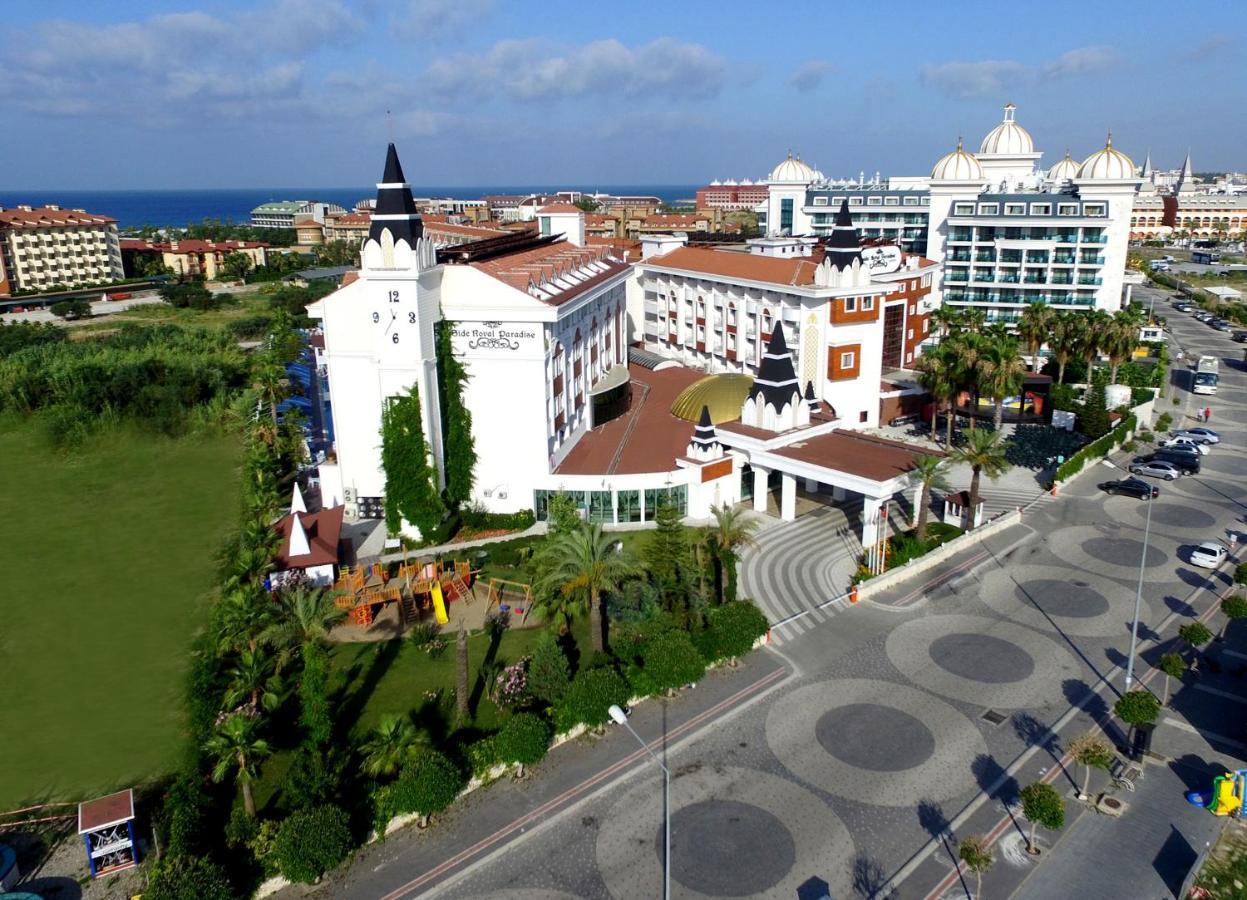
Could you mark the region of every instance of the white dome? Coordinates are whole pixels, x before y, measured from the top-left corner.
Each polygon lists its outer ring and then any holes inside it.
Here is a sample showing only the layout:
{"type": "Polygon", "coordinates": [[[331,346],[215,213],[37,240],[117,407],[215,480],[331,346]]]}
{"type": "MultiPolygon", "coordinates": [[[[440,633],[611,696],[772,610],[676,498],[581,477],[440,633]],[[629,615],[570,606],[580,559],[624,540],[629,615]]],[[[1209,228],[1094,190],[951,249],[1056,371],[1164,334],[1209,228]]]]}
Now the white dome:
{"type": "Polygon", "coordinates": [[[1110,132],[1105,147],[1089,156],[1080,166],[1077,177],[1083,179],[1128,180],[1136,178],[1136,170],[1133,162],[1127,155],[1112,147],[1112,138],[1110,132]]]}
{"type": "Polygon", "coordinates": [[[984,173],[981,165],[975,157],[963,149],[961,140],[959,140],[956,149],[943,157],[935,165],[931,174],[932,180],[948,180],[965,181],[980,180],[984,178],[984,173]]]}
{"type": "Polygon", "coordinates": [[[1014,113],[1016,108],[1012,103],[1004,107],[1004,119],[985,136],[980,146],[979,153],[984,154],[1009,155],[1021,155],[1034,153],[1033,139],[1027,130],[1014,121],[1014,113]]]}
{"type": "Polygon", "coordinates": [[[781,161],[771,172],[768,181],[773,182],[793,182],[808,183],[814,180],[815,173],[813,169],[798,158],[794,158],[790,152],[785,160],[781,161]]]}
{"type": "Polygon", "coordinates": [[[1047,177],[1048,180],[1056,183],[1062,183],[1073,179],[1078,176],[1079,166],[1072,158],[1067,148],[1064,158],[1059,161],[1048,170],[1047,177]]]}

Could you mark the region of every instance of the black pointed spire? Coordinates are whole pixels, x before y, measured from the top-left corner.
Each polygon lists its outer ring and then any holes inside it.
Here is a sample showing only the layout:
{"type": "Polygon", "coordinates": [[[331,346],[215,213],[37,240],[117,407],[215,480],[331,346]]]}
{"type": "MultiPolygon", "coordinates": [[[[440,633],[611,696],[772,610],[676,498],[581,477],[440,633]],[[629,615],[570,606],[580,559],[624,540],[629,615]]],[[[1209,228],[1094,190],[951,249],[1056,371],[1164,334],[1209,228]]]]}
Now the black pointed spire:
{"type": "Polygon", "coordinates": [[[854,260],[860,258],[860,239],[852,221],[849,211],[847,198],[844,198],[835,218],[832,231],[825,246],[826,256],[836,268],[843,269],[851,265],[854,260]]]}
{"type": "Polygon", "coordinates": [[[703,405],[698,423],[696,427],[697,432],[714,427],[710,415],[708,405],[703,405]]]}
{"type": "Polygon", "coordinates": [[[814,387],[812,381],[807,380],[804,398],[812,414],[818,412],[820,408],[814,392],[814,387]]]}
{"type": "Polygon", "coordinates": [[[753,385],[750,390],[749,397],[756,397],[760,394],[778,411],[791,401],[794,393],[800,394],[800,389],[791,354],[788,350],[783,329],[782,321],[776,320],[773,332],[764,353],[753,385]]]}
{"type": "Polygon", "coordinates": [[[394,241],[405,240],[414,248],[416,241],[423,235],[423,223],[416,209],[409,185],[405,179],[395,146],[392,142],[387,149],[383,180],[377,186],[378,190],[376,204],[372,217],[368,239],[380,241],[383,230],[389,230],[394,241]]]}

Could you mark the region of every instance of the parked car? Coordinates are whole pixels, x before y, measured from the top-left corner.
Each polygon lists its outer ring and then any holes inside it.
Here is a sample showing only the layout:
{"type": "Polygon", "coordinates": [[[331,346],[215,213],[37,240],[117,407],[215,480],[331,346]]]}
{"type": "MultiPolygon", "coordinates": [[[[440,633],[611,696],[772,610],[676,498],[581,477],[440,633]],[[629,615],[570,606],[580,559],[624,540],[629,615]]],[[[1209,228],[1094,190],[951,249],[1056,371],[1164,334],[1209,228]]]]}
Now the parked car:
{"type": "Polygon", "coordinates": [[[1170,481],[1174,480],[1182,475],[1182,470],[1173,464],[1160,460],[1155,460],[1146,462],[1135,463],[1130,466],[1129,471],[1136,475],[1159,478],[1170,481]]]}
{"type": "Polygon", "coordinates": [[[1188,313],[1192,311],[1194,307],[1188,303],[1181,303],[1177,304],[1175,308],[1179,311],[1184,313],[1188,313]]]}
{"type": "Polygon", "coordinates": [[[1134,463],[1160,461],[1171,463],[1185,474],[1199,474],[1201,470],[1201,461],[1198,453],[1189,453],[1173,448],[1160,448],[1155,453],[1134,460],[1134,463]]]}
{"type": "Polygon", "coordinates": [[[905,414],[894,417],[888,421],[888,425],[892,427],[897,427],[910,425],[919,422],[922,418],[917,414],[905,414]]]}
{"type": "Polygon", "coordinates": [[[1247,343],[1247,331],[1240,330],[1232,331],[1231,338],[1234,342],[1247,343]]]}
{"type": "Polygon", "coordinates": [[[1161,442],[1160,446],[1166,448],[1192,448],[1201,455],[1206,455],[1211,452],[1211,447],[1206,443],[1197,441],[1192,438],[1184,436],[1174,436],[1161,442]]]}
{"type": "Polygon", "coordinates": [[[1199,426],[1172,432],[1172,437],[1188,437],[1200,443],[1216,444],[1220,443],[1220,438],[1219,433],[1209,428],[1199,426]]]}
{"type": "Polygon", "coordinates": [[[1227,320],[1222,320],[1214,324],[1215,329],[1219,331],[1228,333],[1233,331],[1233,325],[1227,320]]]}
{"type": "Polygon", "coordinates": [[[1228,549],[1216,541],[1209,541],[1200,544],[1191,551],[1189,559],[1191,564],[1206,568],[1215,568],[1223,562],[1228,554],[1228,549]]]}
{"type": "Polygon", "coordinates": [[[1111,481],[1100,485],[1101,489],[1111,494],[1117,494],[1134,497],[1140,500],[1151,500],[1159,497],[1159,488],[1138,478],[1123,478],[1118,481],[1111,481]]]}

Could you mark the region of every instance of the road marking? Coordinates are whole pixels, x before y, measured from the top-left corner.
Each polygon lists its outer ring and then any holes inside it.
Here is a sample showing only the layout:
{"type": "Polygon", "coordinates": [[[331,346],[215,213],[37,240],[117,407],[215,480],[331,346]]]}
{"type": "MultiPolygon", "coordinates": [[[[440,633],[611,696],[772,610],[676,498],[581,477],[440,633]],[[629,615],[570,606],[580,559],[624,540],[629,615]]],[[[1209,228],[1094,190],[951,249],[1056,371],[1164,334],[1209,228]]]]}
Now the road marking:
{"type": "MultiPolygon", "coordinates": [[[[582,794],[602,781],[648,755],[648,747],[661,747],[655,742],[645,748],[639,749],[517,819],[414,879],[382,896],[379,900],[395,900],[412,895],[415,891],[459,865],[560,806],[582,794]]],[[[669,749],[673,738],[681,736],[748,696],[787,676],[787,669],[780,668],[763,677],[672,730],[666,736],[666,743],[669,749]]]]}
{"type": "Polygon", "coordinates": [[[1195,689],[1209,694],[1240,703],[1247,703],[1247,698],[1215,688],[1201,684],[1196,683],[1191,686],[1195,689]]]}
{"type": "Polygon", "coordinates": [[[1199,736],[1210,742],[1214,741],[1241,750],[1247,750],[1247,744],[1226,736],[1196,728],[1188,723],[1166,715],[1161,721],[1165,724],[1170,725],[1185,731],[1199,736]]]}
{"type": "Polygon", "coordinates": [[[1222,649],[1220,654],[1227,656],[1247,660],[1247,654],[1227,649],[1222,649]]]}

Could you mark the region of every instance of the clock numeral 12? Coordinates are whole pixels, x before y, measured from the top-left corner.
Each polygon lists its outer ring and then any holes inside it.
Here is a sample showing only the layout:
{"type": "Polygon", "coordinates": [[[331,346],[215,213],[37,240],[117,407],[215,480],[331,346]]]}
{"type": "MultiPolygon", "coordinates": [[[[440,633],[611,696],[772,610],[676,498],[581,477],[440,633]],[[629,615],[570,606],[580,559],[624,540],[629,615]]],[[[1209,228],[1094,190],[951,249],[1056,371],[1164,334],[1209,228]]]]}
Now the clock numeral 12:
{"type": "Polygon", "coordinates": [[[396,290],[390,290],[389,293],[389,302],[394,303],[400,302],[400,292],[396,290]]]}

